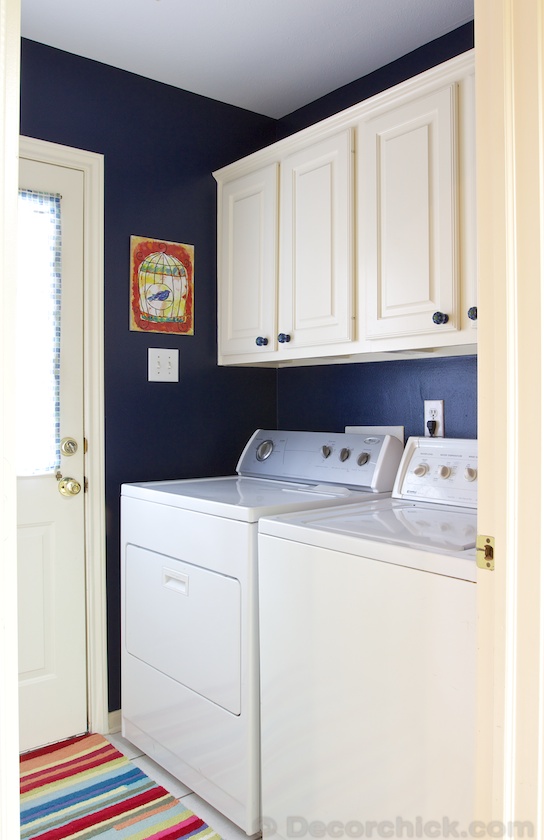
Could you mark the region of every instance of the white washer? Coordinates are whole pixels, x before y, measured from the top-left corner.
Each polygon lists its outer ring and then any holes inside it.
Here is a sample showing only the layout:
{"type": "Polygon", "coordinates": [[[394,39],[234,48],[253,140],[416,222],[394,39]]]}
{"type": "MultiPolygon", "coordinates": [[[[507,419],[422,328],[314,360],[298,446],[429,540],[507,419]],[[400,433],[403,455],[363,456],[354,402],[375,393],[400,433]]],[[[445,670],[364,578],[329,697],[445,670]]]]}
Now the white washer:
{"type": "Polygon", "coordinates": [[[359,504],[334,511],[309,511],[261,519],[259,526],[259,569],[261,674],[262,810],[268,837],[452,836],[451,823],[458,821],[458,830],[467,831],[472,815],[474,779],[476,644],[476,554],[477,441],[444,439],[409,438],[391,498],[359,504]]]}
{"type": "Polygon", "coordinates": [[[241,453],[236,476],[122,485],[121,503],[122,661],[122,734],[251,836],[260,828],[260,792],[257,561],[257,521],[262,515],[349,503],[356,500],[390,495],[403,447],[400,441],[392,436],[257,430],[241,453]]]}

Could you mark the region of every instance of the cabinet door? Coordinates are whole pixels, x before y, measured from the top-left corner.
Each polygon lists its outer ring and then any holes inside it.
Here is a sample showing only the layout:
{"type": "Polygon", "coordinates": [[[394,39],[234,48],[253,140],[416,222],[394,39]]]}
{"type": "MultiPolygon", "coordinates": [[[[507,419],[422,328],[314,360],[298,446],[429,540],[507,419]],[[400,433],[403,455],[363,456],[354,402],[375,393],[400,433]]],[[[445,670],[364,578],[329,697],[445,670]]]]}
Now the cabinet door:
{"type": "Polygon", "coordinates": [[[260,352],[265,356],[276,349],[277,224],[278,163],[273,163],[257,171],[222,185],[219,221],[218,301],[219,307],[219,345],[222,355],[231,355],[260,352]]]}
{"type": "Polygon", "coordinates": [[[279,310],[278,325],[281,348],[292,357],[298,347],[316,346],[351,341],[353,331],[353,198],[352,131],[348,129],[290,155],[283,161],[281,169],[279,310]],[[289,336],[289,342],[281,342],[281,336],[289,336]]]}
{"type": "Polygon", "coordinates": [[[439,344],[439,335],[460,329],[458,265],[456,101],[456,85],[452,84],[428,95],[390,109],[360,124],[359,200],[360,204],[359,237],[359,267],[362,285],[366,292],[366,339],[373,339],[435,333],[439,344]],[[445,323],[433,323],[433,313],[442,313],[448,317],[445,323]]]}

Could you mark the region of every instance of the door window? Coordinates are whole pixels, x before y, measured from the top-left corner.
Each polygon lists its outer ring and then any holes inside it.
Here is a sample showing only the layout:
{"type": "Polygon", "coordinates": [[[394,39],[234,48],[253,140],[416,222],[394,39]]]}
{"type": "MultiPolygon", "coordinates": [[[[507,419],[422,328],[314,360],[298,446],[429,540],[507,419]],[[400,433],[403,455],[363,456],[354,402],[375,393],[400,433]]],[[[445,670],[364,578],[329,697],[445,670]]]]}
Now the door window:
{"type": "Polygon", "coordinates": [[[61,302],[61,244],[60,195],[21,189],[19,193],[19,233],[17,254],[16,357],[17,472],[19,476],[43,474],[56,471],[60,464],[59,436],[60,422],[60,324],[61,302]]]}

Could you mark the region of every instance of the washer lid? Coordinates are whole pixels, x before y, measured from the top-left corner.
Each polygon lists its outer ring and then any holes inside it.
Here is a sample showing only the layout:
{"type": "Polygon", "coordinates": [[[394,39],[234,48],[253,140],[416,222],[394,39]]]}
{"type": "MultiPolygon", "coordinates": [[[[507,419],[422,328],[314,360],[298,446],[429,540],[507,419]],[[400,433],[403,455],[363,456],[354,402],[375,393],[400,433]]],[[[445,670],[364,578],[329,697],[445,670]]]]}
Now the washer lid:
{"type": "Polygon", "coordinates": [[[364,539],[403,545],[428,551],[449,552],[462,552],[475,548],[477,528],[475,512],[468,510],[390,500],[385,502],[382,509],[377,505],[370,511],[367,506],[348,509],[303,522],[307,527],[341,533],[364,539]]]}

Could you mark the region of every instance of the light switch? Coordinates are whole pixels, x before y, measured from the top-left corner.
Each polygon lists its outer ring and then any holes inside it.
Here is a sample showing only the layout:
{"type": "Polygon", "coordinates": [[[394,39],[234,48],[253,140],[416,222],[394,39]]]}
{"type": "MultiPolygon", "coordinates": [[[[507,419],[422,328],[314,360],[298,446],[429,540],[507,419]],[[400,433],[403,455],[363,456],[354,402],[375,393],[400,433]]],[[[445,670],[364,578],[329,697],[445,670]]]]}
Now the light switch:
{"type": "Polygon", "coordinates": [[[179,382],[179,349],[148,348],[148,381],[175,382],[179,382]]]}

